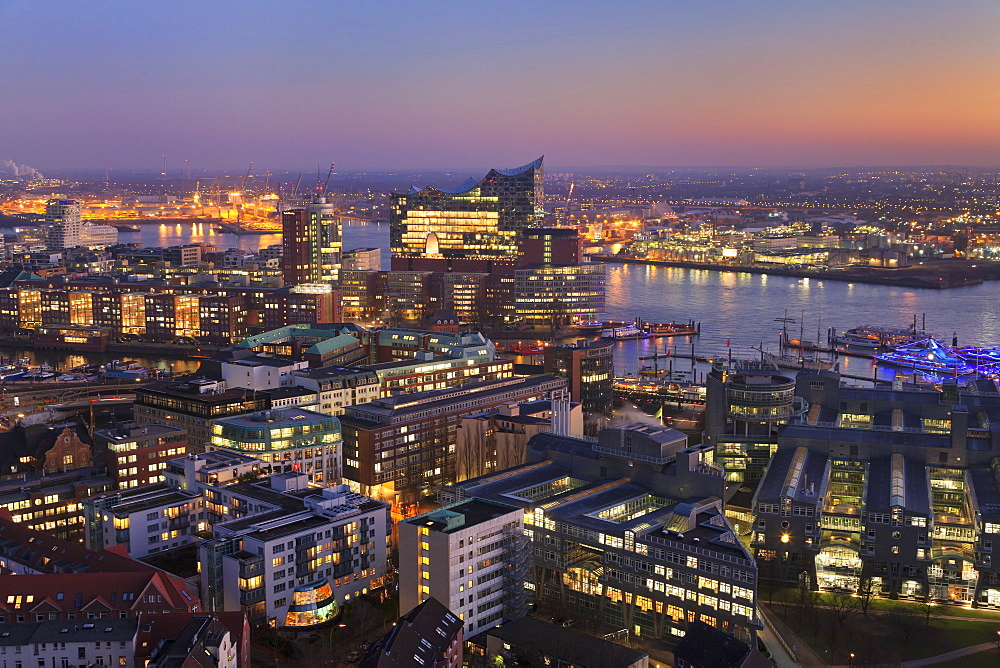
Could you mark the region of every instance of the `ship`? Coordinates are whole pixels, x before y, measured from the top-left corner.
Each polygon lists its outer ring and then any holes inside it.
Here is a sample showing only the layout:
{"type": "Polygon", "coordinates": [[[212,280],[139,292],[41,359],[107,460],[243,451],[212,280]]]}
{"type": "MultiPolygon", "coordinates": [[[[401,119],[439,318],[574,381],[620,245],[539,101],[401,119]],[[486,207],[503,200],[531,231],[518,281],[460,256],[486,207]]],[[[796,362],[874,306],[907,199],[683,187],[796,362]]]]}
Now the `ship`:
{"type": "Polygon", "coordinates": [[[621,327],[617,327],[602,330],[601,334],[601,338],[618,340],[644,338],[649,336],[648,332],[638,329],[633,322],[621,327]]]}
{"type": "Polygon", "coordinates": [[[905,369],[925,372],[945,376],[961,376],[974,373],[977,369],[955,352],[931,337],[922,340],[898,346],[895,350],[874,356],[877,361],[884,364],[905,369]]]}
{"type": "Polygon", "coordinates": [[[776,355],[765,351],[761,351],[763,361],[781,368],[799,370],[828,370],[834,368],[834,362],[828,360],[824,360],[814,356],[776,355]]]}
{"type": "Polygon", "coordinates": [[[890,351],[899,346],[906,345],[932,338],[932,335],[913,326],[904,328],[863,325],[848,330],[832,338],[833,343],[846,346],[852,346],[890,351]]]}
{"type": "Polygon", "coordinates": [[[517,355],[538,355],[543,353],[545,346],[537,344],[531,344],[517,343],[510,347],[511,352],[517,355]]]}

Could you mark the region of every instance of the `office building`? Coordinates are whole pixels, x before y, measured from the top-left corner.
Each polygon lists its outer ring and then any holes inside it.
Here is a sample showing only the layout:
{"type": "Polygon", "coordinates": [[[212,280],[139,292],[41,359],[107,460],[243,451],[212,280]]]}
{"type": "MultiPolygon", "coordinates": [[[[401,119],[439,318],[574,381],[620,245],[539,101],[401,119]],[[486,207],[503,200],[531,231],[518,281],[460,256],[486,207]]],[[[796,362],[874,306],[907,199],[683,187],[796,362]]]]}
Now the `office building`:
{"type": "Polygon", "coordinates": [[[605,314],[606,292],[606,282],[605,265],[598,263],[586,263],[575,265],[539,265],[515,269],[515,296],[514,311],[529,324],[552,331],[580,321],[600,319],[605,314]]]}
{"type": "Polygon", "coordinates": [[[370,270],[354,270],[345,268],[341,273],[342,304],[341,302],[342,316],[347,321],[368,323],[383,316],[385,311],[384,301],[385,297],[384,286],[385,272],[370,270]]]}
{"type": "Polygon", "coordinates": [[[227,387],[242,387],[258,390],[267,390],[293,386],[293,372],[308,368],[308,362],[304,360],[292,360],[261,355],[256,355],[245,349],[235,349],[228,356],[218,360],[219,374],[227,387]]]}
{"type": "Polygon", "coordinates": [[[580,264],[583,260],[582,241],[578,231],[572,228],[538,228],[523,230],[519,238],[518,257],[518,266],[527,266],[540,264],[571,265],[580,264]]]}
{"type": "Polygon", "coordinates": [[[544,198],[542,158],[516,169],[492,170],[480,180],[471,179],[452,191],[428,187],[390,195],[390,249],[393,255],[392,270],[471,271],[492,271],[491,261],[512,264],[517,257],[518,237],[523,229],[537,226],[542,219],[544,198]]]}
{"type": "Polygon", "coordinates": [[[725,469],[730,482],[755,482],[760,480],[777,446],[779,428],[803,410],[804,406],[801,400],[796,398],[795,381],[790,377],[783,375],[775,365],[750,360],[738,362],[732,365],[724,360],[715,362],[706,379],[706,397],[704,443],[715,447],[718,461],[725,469]]]}
{"type": "Polygon", "coordinates": [[[545,399],[565,388],[565,379],[542,375],[472,383],[456,388],[384,397],[371,402],[346,408],[341,420],[344,440],[344,477],[364,493],[390,501],[395,505],[409,505],[439,486],[455,480],[457,430],[463,416],[495,409],[506,402],[545,399]]]}
{"type": "Polygon", "coordinates": [[[315,396],[314,410],[327,415],[339,416],[343,414],[346,407],[369,402],[381,396],[381,386],[379,377],[372,370],[332,366],[298,371],[294,374],[293,381],[297,387],[310,390],[315,396]]]}
{"type": "Polygon", "coordinates": [[[193,378],[182,381],[156,381],[136,388],[133,409],[135,421],[144,424],[160,424],[177,427],[187,431],[190,452],[202,452],[212,439],[212,425],[216,419],[266,410],[271,407],[269,394],[251,389],[241,388],[227,389],[224,383],[204,378],[193,378]]]}
{"type": "Polygon", "coordinates": [[[516,506],[524,510],[525,530],[532,539],[534,575],[531,585],[537,603],[551,605],[578,619],[583,618],[628,630],[629,635],[677,642],[692,621],[703,621],[747,641],[754,638],[758,623],[756,612],[757,566],[722,512],[725,483],[722,469],[714,465],[712,449],[703,445],[687,447],[686,436],[671,428],[634,424],[600,432],[597,442],[543,433],[529,441],[528,461],[522,465],[444,487],[438,497],[445,504],[477,497],[516,506]]]}
{"type": "Polygon", "coordinates": [[[335,292],[329,283],[311,283],[294,285],[270,292],[263,303],[261,311],[261,319],[264,329],[271,330],[290,325],[336,322],[341,320],[338,310],[339,300],[335,292]]]}
{"type": "Polygon", "coordinates": [[[553,398],[549,400],[506,403],[492,410],[463,417],[457,431],[456,448],[456,480],[460,481],[523,464],[527,455],[527,444],[537,433],[552,432],[570,436],[582,437],[584,419],[581,405],[562,399],[553,398]]]}
{"type": "Polygon", "coordinates": [[[273,409],[219,418],[213,422],[209,450],[221,449],[238,452],[259,458],[265,471],[272,473],[296,471],[306,474],[312,484],[338,484],[341,477],[341,426],[336,417],[300,408],[273,409]]]}
{"type": "Polygon", "coordinates": [[[339,279],[342,245],[342,223],[333,203],[323,196],[316,196],[307,201],[303,208],[282,211],[282,278],[286,286],[305,284],[335,284],[339,279]]]}
{"type": "Polygon", "coordinates": [[[582,340],[574,344],[546,347],[543,352],[543,368],[545,372],[566,378],[572,400],[582,404],[585,413],[591,415],[609,415],[612,407],[613,360],[614,342],[609,340],[587,341],[582,340]]]}
{"type": "Polygon", "coordinates": [[[431,597],[400,617],[388,633],[371,645],[359,664],[359,668],[406,668],[416,663],[425,668],[460,668],[463,664],[463,622],[435,598],[431,597]]]}
{"type": "Polygon", "coordinates": [[[876,595],[1000,607],[1000,564],[992,560],[994,546],[1000,538],[1000,457],[1000,432],[990,426],[1000,420],[1000,393],[994,380],[971,381],[961,387],[949,379],[937,390],[895,384],[864,388],[842,385],[837,372],[800,372],[794,392],[808,407],[779,430],[776,449],[753,499],[752,546],[756,552],[762,578],[777,582],[806,583],[815,588],[872,589],[876,595]]]}
{"type": "Polygon", "coordinates": [[[349,250],[343,252],[343,271],[381,271],[381,248],[358,248],[349,250]]]}
{"type": "Polygon", "coordinates": [[[405,519],[399,523],[399,592],[401,609],[409,609],[433,597],[437,599],[462,620],[470,636],[527,614],[528,592],[525,586],[531,559],[530,544],[525,535],[523,511],[517,507],[483,499],[471,498],[443,506],[433,511],[405,519]]]}
{"type": "Polygon", "coordinates": [[[78,200],[66,199],[51,199],[46,202],[44,223],[46,227],[46,247],[50,250],[60,250],[74,248],[81,245],[83,234],[83,223],[81,217],[81,204],[78,200]]]}

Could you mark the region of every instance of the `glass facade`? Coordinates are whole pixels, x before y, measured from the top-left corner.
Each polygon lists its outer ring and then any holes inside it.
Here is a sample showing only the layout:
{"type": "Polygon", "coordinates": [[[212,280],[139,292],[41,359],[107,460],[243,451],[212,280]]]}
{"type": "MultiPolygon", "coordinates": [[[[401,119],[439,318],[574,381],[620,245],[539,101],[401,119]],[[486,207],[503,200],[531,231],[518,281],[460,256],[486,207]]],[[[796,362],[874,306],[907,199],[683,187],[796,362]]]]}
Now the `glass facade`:
{"type": "Polygon", "coordinates": [[[333,619],[338,613],[338,609],[331,585],[328,580],[322,582],[295,589],[286,615],[285,626],[299,627],[317,625],[333,619]]]}
{"type": "Polygon", "coordinates": [[[492,170],[478,182],[471,179],[457,189],[449,191],[429,187],[391,194],[390,245],[393,255],[408,257],[433,257],[489,259],[516,258],[518,249],[518,237],[521,230],[536,226],[542,220],[544,199],[542,157],[526,166],[510,170],[492,170]]]}

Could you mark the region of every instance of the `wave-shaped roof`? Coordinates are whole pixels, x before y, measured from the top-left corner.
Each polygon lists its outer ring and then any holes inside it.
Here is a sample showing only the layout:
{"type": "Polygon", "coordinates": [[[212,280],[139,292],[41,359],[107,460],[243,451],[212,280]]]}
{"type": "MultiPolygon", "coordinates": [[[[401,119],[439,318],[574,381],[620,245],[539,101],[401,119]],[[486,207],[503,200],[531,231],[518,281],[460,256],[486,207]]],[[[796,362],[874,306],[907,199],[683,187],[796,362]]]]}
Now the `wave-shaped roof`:
{"type": "Polygon", "coordinates": [[[532,162],[517,168],[509,169],[495,169],[494,171],[506,176],[517,176],[531,169],[536,169],[542,166],[544,155],[532,162]]]}
{"type": "Polygon", "coordinates": [[[531,162],[520,167],[508,169],[493,169],[485,176],[481,180],[471,177],[457,187],[449,189],[435,188],[431,186],[426,186],[422,188],[412,186],[406,194],[413,195],[429,190],[434,190],[446,194],[458,195],[466,193],[478,186],[488,177],[490,173],[494,173],[504,176],[518,176],[532,169],[537,169],[541,168],[544,159],[544,155],[531,162]]]}

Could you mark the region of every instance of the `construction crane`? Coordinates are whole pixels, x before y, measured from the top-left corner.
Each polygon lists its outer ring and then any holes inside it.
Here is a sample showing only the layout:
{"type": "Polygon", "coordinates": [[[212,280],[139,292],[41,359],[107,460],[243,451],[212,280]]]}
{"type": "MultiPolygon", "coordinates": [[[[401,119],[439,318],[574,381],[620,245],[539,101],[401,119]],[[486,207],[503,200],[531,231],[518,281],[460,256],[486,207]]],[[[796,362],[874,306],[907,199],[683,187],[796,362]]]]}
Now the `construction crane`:
{"type": "Polygon", "coordinates": [[[324,184],[323,189],[321,194],[324,195],[328,192],[328,188],[330,180],[334,170],[335,163],[331,163],[330,169],[329,170],[324,184]]]}
{"type": "Polygon", "coordinates": [[[268,188],[270,173],[271,172],[267,171],[265,173],[265,179],[263,187],[263,191],[262,194],[267,196],[268,192],[268,188]]]}
{"type": "Polygon", "coordinates": [[[565,203],[565,210],[568,216],[569,207],[575,185],[575,181],[571,181],[565,203]]]}
{"type": "Polygon", "coordinates": [[[292,194],[293,200],[298,194],[303,174],[304,173],[300,173],[296,181],[292,194]]]}
{"type": "Polygon", "coordinates": [[[248,179],[250,178],[254,162],[251,162],[248,169],[246,174],[243,178],[241,184],[241,193],[246,191],[248,179]]]}

